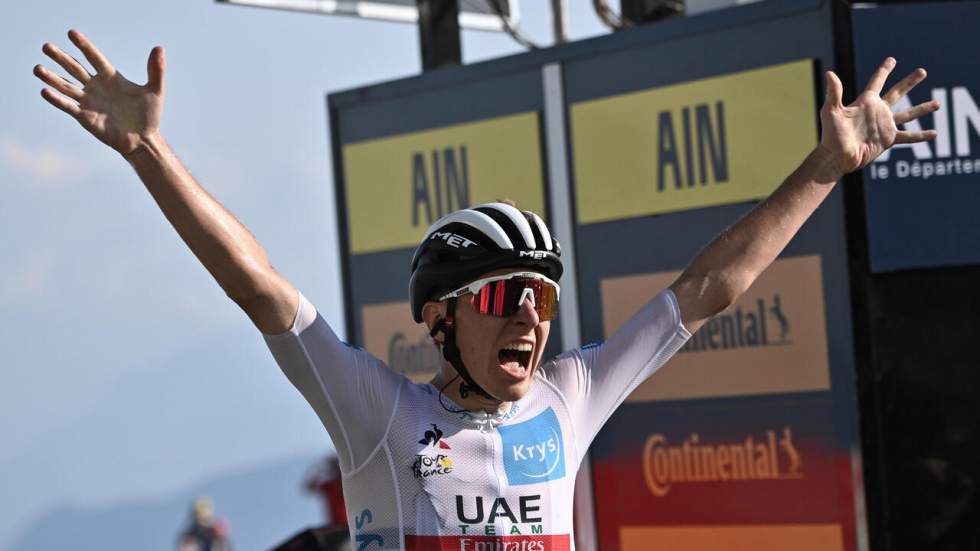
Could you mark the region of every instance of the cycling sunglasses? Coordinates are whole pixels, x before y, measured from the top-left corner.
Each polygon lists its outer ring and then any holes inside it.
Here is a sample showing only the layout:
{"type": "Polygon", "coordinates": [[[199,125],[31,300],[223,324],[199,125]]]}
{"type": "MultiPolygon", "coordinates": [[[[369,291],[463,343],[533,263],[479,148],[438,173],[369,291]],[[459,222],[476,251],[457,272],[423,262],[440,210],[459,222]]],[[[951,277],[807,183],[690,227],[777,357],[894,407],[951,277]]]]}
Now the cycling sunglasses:
{"type": "Polygon", "coordinates": [[[472,295],[471,300],[479,313],[499,317],[507,317],[519,311],[524,301],[530,299],[541,321],[548,321],[556,319],[560,289],[558,284],[537,272],[515,272],[507,274],[479,279],[468,284],[439,298],[440,301],[461,296],[468,293],[472,295]]]}

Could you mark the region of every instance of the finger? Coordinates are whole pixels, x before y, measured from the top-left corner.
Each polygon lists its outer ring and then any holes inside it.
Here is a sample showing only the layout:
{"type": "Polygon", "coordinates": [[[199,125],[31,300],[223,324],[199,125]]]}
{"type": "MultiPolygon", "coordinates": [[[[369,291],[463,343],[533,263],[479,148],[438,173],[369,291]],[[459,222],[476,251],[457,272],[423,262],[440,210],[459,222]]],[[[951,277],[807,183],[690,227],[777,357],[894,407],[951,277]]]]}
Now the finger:
{"type": "Polygon", "coordinates": [[[77,117],[80,114],[81,110],[77,103],[57,93],[49,88],[43,88],[40,95],[51,104],[73,117],[77,117]]]}
{"type": "Polygon", "coordinates": [[[882,96],[883,100],[889,105],[894,105],[912,89],[926,78],[927,74],[924,68],[918,68],[892,87],[886,94],[882,96]]]}
{"type": "Polygon", "coordinates": [[[115,72],[114,68],[92,42],[79,31],[72,29],[68,34],[70,40],[82,51],[86,58],[92,65],[98,74],[111,74],[115,72]]]}
{"type": "Polygon", "coordinates": [[[928,130],[924,131],[901,131],[897,133],[894,144],[914,143],[934,139],[938,133],[934,130],[928,130]]]}
{"type": "Polygon", "coordinates": [[[84,85],[88,83],[92,77],[84,66],[76,59],[69,55],[53,44],[49,43],[45,43],[42,47],[42,52],[46,54],[80,82],[84,85]]]}
{"type": "Polygon", "coordinates": [[[925,102],[895,114],[894,119],[896,125],[904,124],[920,117],[923,115],[937,111],[939,108],[939,101],[932,101],[930,102],[925,102]]]}
{"type": "Polygon", "coordinates": [[[82,90],[70,82],[41,65],[35,65],[33,73],[45,83],[50,85],[63,94],[77,101],[81,99],[84,94],[82,90]]]}
{"type": "Polygon", "coordinates": [[[877,95],[879,95],[890,73],[896,64],[896,60],[891,57],[887,57],[872,76],[864,92],[871,92],[877,95]]]}
{"type": "Polygon", "coordinates": [[[833,71],[828,71],[825,73],[826,81],[826,92],[825,105],[828,105],[833,108],[843,108],[843,86],[840,80],[833,71]]]}
{"type": "Polygon", "coordinates": [[[156,46],[151,51],[147,63],[148,80],[147,85],[150,90],[159,95],[164,94],[164,74],[166,66],[165,54],[162,46],[156,46]]]}

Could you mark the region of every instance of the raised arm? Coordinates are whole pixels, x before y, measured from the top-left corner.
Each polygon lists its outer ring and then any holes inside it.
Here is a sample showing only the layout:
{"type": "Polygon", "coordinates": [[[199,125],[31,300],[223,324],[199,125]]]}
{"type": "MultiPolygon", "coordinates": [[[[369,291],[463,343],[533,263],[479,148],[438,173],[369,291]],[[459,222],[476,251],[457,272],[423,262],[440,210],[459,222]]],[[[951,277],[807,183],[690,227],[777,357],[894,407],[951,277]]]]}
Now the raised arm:
{"type": "Polygon", "coordinates": [[[737,222],[719,235],[704,248],[671,286],[678,300],[683,322],[692,333],[708,320],[732,304],[777,257],[804,223],[829,194],[838,180],[848,173],[865,167],[893,144],[917,142],[935,138],[935,131],[911,132],[898,130],[897,126],[939,109],[939,102],[927,102],[898,113],[892,113],[890,108],[926,77],[926,71],[920,68],[908,75],[882,96],[881,91],[896,61],[888,57],[872,76],[864,92],[850,105],[843,105],[843,85],[833,72],[827,71],[827,96],[820,113],[822,128],[821,143],[773,193],[737,222]]]}
{"type": "Polygon", "coordinates": [[[51,87],[41,90],[43,98],[78,121],[80,125],[98,139],[122,155],[132,166],[166,217],[184,241],[231,299],[246,312],[258,329],[266,333],[277,333],[289,328],[298,305],[297,291],[270,264],[264,250],[247,228],[205,190],[186,169],[161,135],[159,129],[164,100],[165,58],[163,48],[158,46],[151,50],[147,64],[148,82],[141,86],[127,80],[84,35],[74,29],[67,34],[96,71],[92,74],[78,61],[51,43],[45,43],[41,50],[78,81],[79,85],[63,78],[41,65],[34,66],[34,74],[51,87]]]}

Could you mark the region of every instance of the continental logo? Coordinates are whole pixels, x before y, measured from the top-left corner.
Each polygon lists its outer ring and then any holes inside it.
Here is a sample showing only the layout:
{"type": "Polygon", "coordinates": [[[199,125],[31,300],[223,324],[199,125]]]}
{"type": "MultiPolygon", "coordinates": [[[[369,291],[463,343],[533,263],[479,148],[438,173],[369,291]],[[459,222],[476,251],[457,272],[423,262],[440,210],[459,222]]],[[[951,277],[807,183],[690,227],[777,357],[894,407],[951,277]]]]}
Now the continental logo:
{"type": "Polygon", "coordinates": [[[812,61],[805,60],[790,63],[573,104],[571,111],[578,218],[584,224],[753,200],[767,196],[816,144],[817,132],[812,61]]]}
{"type": "Polygon", "coordinates": [[[415,247],[431,223],[449,212],[505,197],[515,200],[524,208],[544,213],[544,188],[538,114],[530,112],[349,144],[342,147],[348,227],[351,251],[356,254],[415,247]]]}
{"type": "Polygon", "coordinates": [[[740,441],[712,443],[702,442],[698,433],[692,433],[681,443],[672,443],[662,434],[653,434],[648,437],[643,448],[643,475],[648,489],[654,496],[665,497],[675,485],[689,483],[798,479],[803,477],[803,459],[793,442],[793,430],[787,425],[780,430],[767,430],[761,435],[750,434],[740,441]]]}
{"type": "Polygon", "coordinates": [[[742,305],[738,304],[731,310],[721,314],[712,319],[687,342],[680,352],[694,352],[791,345],[791,322],[783,311],[781,294],[777,293],[767,297],[763,296],[755,300],[755,304],[743,309],[742,305]]]}
{"type": "Polygon", "coordinates": [[[415,382],[426,382],[433,376],[441,363],[441,354],[434,344],[424,325],[416,323],[412,318],[408,301],[368,305],[361,308],[365,350],[382,360],[395,371],[403,374],[415,382]]]}
{"type": "MultiPolygon", "coordinates": [[[[828,353],[821,261],[819,256],[809,255],[776,260],[734,305],[702,326],[657,375],[639,386],[629,397],[628,401],[652,401],[826,390],[830,388],[828,353]]],[[[653,297],[676,279],[678,272],[663,272],[605,279],[600,282],[604,329],[607,338],[640,308],[634,297],[641,296],[653,297]]]]}

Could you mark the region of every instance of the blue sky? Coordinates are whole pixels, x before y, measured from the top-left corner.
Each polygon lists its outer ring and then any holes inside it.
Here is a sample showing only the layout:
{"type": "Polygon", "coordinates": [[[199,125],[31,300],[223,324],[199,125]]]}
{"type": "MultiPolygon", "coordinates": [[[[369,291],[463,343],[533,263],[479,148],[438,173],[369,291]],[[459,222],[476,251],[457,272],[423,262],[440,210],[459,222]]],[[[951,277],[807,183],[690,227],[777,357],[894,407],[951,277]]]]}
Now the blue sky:
{"type": "MultiPolygon", "coordinates": [[[[40,98],[41,83],[30,72],[37,62],[56,68],[39,50],[49,40],[79,56],[65,37],[69,27],[83,30],[130,80],[144,83],[146,56],[155,44],[168,48],[167,97],[162,128],[167,139],[203,185],[252,230],[277,266],[336,325],[342,317],[325,93],[419,73],[418,37],[415,26],[218,5],[208,0],[157,2],[143,0],[86,2],[53,0],[7,5],[1,24],[0,72],[5,76],[0,102],[0,259],[0,344],[5,352],[0,368],[0,517],[0,550],[29,522],[56,506],[99,507],[127,500],[165,496],[203,479],[300,454],[330,450],[331,444],[315,415],[278,370],[256,330],[182,244],[125,161],[40,98]]],[[[463,46],[466,62],[518,53],[522,49],[503,34],[465,32],[463,46]]],[[[550,42],[549,2],[535,0],[520,7],[528,33],[541,42],[550,42]]],[[[603,33],[588,0],[571,0],[572,37],[581,38],[603,33]]]]}

